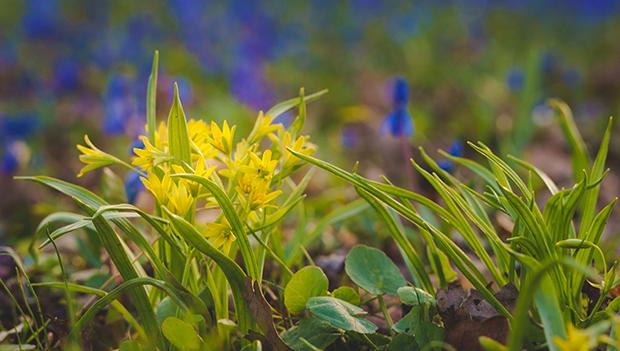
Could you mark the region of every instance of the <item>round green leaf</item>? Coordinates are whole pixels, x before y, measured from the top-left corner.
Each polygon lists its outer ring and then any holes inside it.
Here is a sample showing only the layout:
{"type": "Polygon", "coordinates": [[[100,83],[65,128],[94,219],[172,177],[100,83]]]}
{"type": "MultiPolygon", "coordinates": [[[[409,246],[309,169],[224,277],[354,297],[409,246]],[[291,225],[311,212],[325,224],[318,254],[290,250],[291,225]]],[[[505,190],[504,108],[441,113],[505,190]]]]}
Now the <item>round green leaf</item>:
{"type": "Polygon", "coordinates": [[[354,289],[347,286],[343,286],[336,289],[332,292],[332,296],[339,299],[350,303],[354,305],[358,305],[359,306],[361,302],[359,293],[354,289]]]}
{"type": "Polygon", "coordinates": [[[397,293],[402,303],[408,305],[415,306],[424,304],[435,305],[435,298],[430,294],[425,291],[414,287],[406,286],[398,289],[397,293]]]}
{"type": "Polygon", "coordinates": [[[376,295],[386,293],[397,295],[398,288],[405,286],[407,283],[397,266],[381,251],[364,245],[360,245],[353,248],[348,254],[345,261],[345,269],[348,276],[358,285],[370,293],[376,295]]]}
{"type": "Polygon", "coordinates": [[[175,317],[169,317],[164,320],[161,328],[164,336],[177,348],[184,351],[188,351],[199,350],[203,341],[197,333],[193,326],[189,323],[175,317]]]}
{"type": "Polygon", "coordinates": [[[308,299],[315,296],[322,296],[327,294],[328,284],[328,279],[320,268],[315,266],[307,266],[296,272],[286,286],[284,292],[284,303],[289,312],[295,314],[303,312],[306,306],[308,299]]]}
{"type": "Polygon", "coordinates": [[[339,299],[327,296],[321,296],[319,297],[313,297],[308,300],[306,307],[314,316],[328,323],[335,328],[343,329],[347,331],[353,331],[364,334],[370,334],[375,332],[379,328],[371,322],[359,317],[367,313],[359,307],[339,299]]]}

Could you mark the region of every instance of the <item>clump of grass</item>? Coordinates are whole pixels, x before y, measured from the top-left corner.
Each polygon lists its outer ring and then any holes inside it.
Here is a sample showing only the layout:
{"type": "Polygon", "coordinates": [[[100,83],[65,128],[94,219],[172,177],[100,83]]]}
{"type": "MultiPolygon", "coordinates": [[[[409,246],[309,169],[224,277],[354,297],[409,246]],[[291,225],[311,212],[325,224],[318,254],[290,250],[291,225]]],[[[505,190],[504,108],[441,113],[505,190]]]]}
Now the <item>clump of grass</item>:
{"type": "Polygon", "coordinates": [[[511,326],[508,349],[520,350],[530,314],[542,326],[548,349],[559,350],[557,341],[571,336],[567,327],[590,328],[603,320],[616,321],[617,300],[602,308],[610,289],[616,285],[616,263],[608,261],[600,247],[602,235],[617,199],[598,210],[600,186],[607,173],[604,167],[607,155],[612,123],[610,118],[595,159],[591,161],[582,139],[574,125],[569,107],[555,99],[549,102],[557,110],[560,123],[570,145],[574,171],[575,185],[561,190],[549,176],[535,166],[515,157],[504,160],[483,143],[468,143],[488,164],[453,156],[444,152],[443,156],[471,171],[480,181],[479,187],[466,183],[444,170],[421,148],[420,152],[430,171],[412,160],[412,166],[435,190],[441,200],[437,202],[414,192],[385,183],[373,181],[318,159],[291,151],[295,155],[351,183],[357,191],[376,211],[399,246],[417,284],[432,294],[435,290],[428,271],[399,221],[400,217],[414,225],[428,248],[428,259],[441,287],[445,287],[456,275],[446,275],[454,266],[496,310],[510,320],[511,326]],[[521,293],[515,310],[510,311],[495,297],[490,281],[500,288],[511,282],[521,293]],[[502,213],[510,218],[514,226],[508,238],[502,239],[501,232],[489,217],[494,213],[502,213]],[[551,196],[544,206],[538,204],[535,183],[538,178],[551,196]],[[599,297],[593,300],[583,293],[585,283],[598,289],[599,297]],[[454,241],[457,233],[465,240],[469,254],[454,241]],[[474,262],[474,258],[483,263],[484,272],[474,262]],[[487,279],[485,271],[491,276],[487,279]]]}

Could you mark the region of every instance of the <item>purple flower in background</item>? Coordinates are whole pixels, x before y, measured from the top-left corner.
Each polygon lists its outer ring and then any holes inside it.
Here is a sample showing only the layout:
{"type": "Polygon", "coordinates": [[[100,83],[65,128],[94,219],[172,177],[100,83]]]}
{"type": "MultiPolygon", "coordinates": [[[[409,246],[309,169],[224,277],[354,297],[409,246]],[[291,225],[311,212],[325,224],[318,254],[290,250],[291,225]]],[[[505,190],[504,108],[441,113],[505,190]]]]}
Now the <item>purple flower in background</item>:
{"type": "Polygon", "coordinates": [[[26,3],[25,13],[22,19],[22,26],[24,33],[28,38],[35,39],[45,39],[55,36],[60,22],[59,15],[60,14],[58,2],[54,0],[28,0],[26,3]]]}
{"type": "Polygon", "coordinates": [[[346,148],[352,148],[356,147],[358,143],[360,138],[359,139],[358,131],[352,126],[345,126],[342,131],[341,136],[341,141],[342,145],[346,148]]]}
{"type": "Polygon", "coordinates": [[[15,150],[12,146],[12,144],[7,144],[5,147],[3,152],[0,157],[0,174],[5,176],[9,176],[14,174],[17,170],[19,166],[19,162],[15,150]]]}
{"type": "Polygon", "coordinates": [[[54,79],[53,86],[55,91],[60,92],[71,91],[77,89],[79,85],[80,65],[75,61],[69,58],[64,58],[57,61],[54,68],[54,79]]]}
{"type": "Polygon", "coordinates": [[[513,68],[508,71],[508,73],[506,79],[506,83],[511,91],[516,92],[520,91],[523,88],[525,79],[524,73],[522,69],[518,68],[513,68]]]}
{"type": "Polygon", "coordinates": [[[140,192],[144,191],[144,185],[140,179],[141,175],[134,171],[130,171],[126,177],[124,182],[125,192],[127,197],[127,201],[132,204],[134,204],[140,192]]]}
{"type": "Polygon", "coordinates": [[[543,73],[548,74],[554,71],[558,64],[558,60],[555,54],[554,54],[550,52],[546,52],[541,56],[540,61],[540,69],[541,69],[543,73]]]}
{"type": "Polygon", "coordinates": [[[39,117],[37,114],[30,112],[23,112],[8,116],[4,115],[0,117],[0,140],[6,140],[25,139],[36,133],[40,123],[39,117]]]}
{"type": "Polygon", "coordinates": [[[414,126],[412,118],[408,110],[408,99],[409,91],[407,82],[402,78],[397,78],[394,84],[392,98],[393,96],[393,110],[384,120],[381,127],[381,133],[383,134],[388,133],[394,137],[411,137],[414,133],[414,126]]]}
{"type": "Polygon", "coordinates": [[[104,103],[105,107],[103,123],[103,131],[108,134],[113,135],[118,135],[127,132],[131,121],[136,114],[136,103],[131,93],[131,83],[128,78],[121,75],[113,75],[109,80],[104,99],[104,103]]]}
{"type": "MultiPolygon", "coordinates": [[[[464,149],[464,144],[459,140],[455,140],[451,145],[448,151],[448,154],[455,157],[462,157],[464,149]]],[[[443,159],[438,161],[438,166],[443,170],[449,173],[453,173],[455,168],[455,164],[452,160],[448,159],[443,159]]]]}
{"type": "Polygon", "coordinates": [[[581,76],[579,72],[574,68],[568,68],[563,72],[562,77],[562,79],[566,85],[571,86],[569,87],[574,87],[579,84],[581,80],[581,76]]]}

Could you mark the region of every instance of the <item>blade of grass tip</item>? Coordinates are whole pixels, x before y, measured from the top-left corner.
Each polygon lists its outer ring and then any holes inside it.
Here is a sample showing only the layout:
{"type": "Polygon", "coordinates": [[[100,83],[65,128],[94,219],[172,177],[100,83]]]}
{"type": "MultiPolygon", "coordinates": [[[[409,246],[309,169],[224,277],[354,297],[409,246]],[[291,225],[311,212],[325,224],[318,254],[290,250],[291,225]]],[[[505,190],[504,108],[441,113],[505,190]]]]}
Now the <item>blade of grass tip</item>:
{"type": "Polygon", "coordinates": [[[553,180],[543,171],[537,167],[526,161],[511,155],[508,155],[508,158],[524,168],[531,171],[539,177],[547,187],[552,195],[556,194],[559,190],[557,186],[553,180]]]}
{"type": "MultiPolygon", "coordinates": [[[[431,174],[425,170],[413,160],[410,160],[413,166],[434,188],[443,200],[445,205],[453,215],[454,221],[450,223],[465,239],[476,255],[480,258],[499,285],[505,285],[505,280],[499,271],[497,265],[495,264],[486,250],[482,242],[468,222],[462,215],[462,211],[458,208],[457,204],[458,200],[465,201],[449,187],[438,177],[436,173],[431,174]]],[[[422,154],[427,155],[422,149],[422,154]]]]}
{"type": "MultiPolygon", "coordinates": [[[[595,186],[587,189],[582,206],[582,216],[579,234],[581,238],[586,235],[585,231],[588,229],[596,212],[596,207],[600,189],[600,183],[595,186]]],[[[592,168],[589,178],[592,179],[601,179],[605,171],[604,169],[608,151],[611,132],[613,122],[613,118],[609,118],[605,132],[595,159],[592,168]]]]}
{"type": "Polygon", "coordinates": [[[206,178],[190,174],[177,174],[173,176],[196,182],[206,188],[211,193],[218,203],[221,209],[232,228],[237,240],[248,274],[254,279],[260,282],[262,279],[259,272],[257,262],[248,238],[246,234],[245,227],[237,214],[231,201],[222,189],[213,182],[206,178]]]}
{"type": "Polygon", "coordinates": [[[182,164],[190,164],[191,160],[191,151],[187,126],[186,116],[181,103],[178,89],[178,85],[175,81],[174,86],[174,98],[168,119],[168,138],[170,153],[176,160],[182,164]]]}
{"type": "Polygon", "coordinates": [[[306,116],[305,89],[301,87],[299,93],[298,115],[295,119],[289,128],[292,134],[294,140],[301,132],[301,130],[305,122],[306,116]]]}
{"type": "Polygon", "coordinates": [[[548,99],[547,104],[554,109],[558,118],[561,129],[565,137],[568,141],[569,146],[571,150],[571,157],[573,169],[573,175],[576,181],[581,174],[582,170],[587,169],[590,162],[590,158],[584,141],[575,123],[571,109],[566,103],[558,99],[548,99]]]}
{"type": "Polygon", "coordinates": [[[57,212],[51,214],[47,216],[40,222],[35,231],[35,235],[33,235],[29,244],[28,249],[29,254],[33,257],[35,261],[38,261],[38,251],[35,247],[38,239],[43,233],[45,228],[46,228],[54,223],[62,222],[71,223],[84,219],[84,216],[79,214],[68,212],[57,212]]]}
{"type": "Polygon", "coordinates": [[[156,101],[157,89],[158,73],[159,51],[155,50],[153,59],[152,68],[151,72],[148,79],[147,91],[146,112],[148,138],[151,144],[156,145],[155,136],[155,132],[157,127],[156,122],[156,101]]]}
{"type": "MultiPolygon", "coordinates": [[[[279,103],[270,108],[267,112],[266,115],[273,117],[274,119],[282,114],[299,105],[300,101],[300,97],[293,98],[279,103]]],[[[308,95],[304,97],[305,102],[311,102],[328,93],[329,90],[325,89],[318,92],[308,95]]]]}

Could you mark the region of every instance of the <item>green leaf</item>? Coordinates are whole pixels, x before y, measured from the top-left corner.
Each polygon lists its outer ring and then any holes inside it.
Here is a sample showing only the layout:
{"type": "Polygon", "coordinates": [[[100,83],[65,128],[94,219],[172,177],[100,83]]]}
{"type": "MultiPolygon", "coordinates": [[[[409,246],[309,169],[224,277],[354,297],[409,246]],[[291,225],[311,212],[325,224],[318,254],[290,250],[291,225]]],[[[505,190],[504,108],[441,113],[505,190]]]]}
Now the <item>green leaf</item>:
{"type": "Polygon", "coordinates": [[[400,333],[395,335],[392,339],[387,348],[386,351],[392,351],[413,350],[418,350],[419,348],[417,343],[416,343],[415,339],[412,335],[400,333]]]}
{"type": "Polygon", "coordinates": [[[487,286],[486,279],[482,273],[474,264],[464,251],[460,248],[447,236],[409,207],[398,202],[376,187],[372,181],[351,173],[331,164],[313,157],[299,153],[289,148],[289,152],[298,157],[306,161],[326,170],[339,177],[363,189],[382,202],[393,209],[409,221],[416,225],[424,236],[428,244],[433,241],[432,237],[437,238],[437,245],[452,261],[455,265],[472,284],[494,307],[499,312],[505,316],[510,317],[510,312],[500,303],[487,286]],[[425,234],[427,230],[429,235],[425,234]]]}
{"type": "MultiPolygon", "coordinates": [[[[582,216],[579,234],[579,237],[582,238],[587,235],[586,231],[590,226],[593,219],[596,213],[596,207],[599,196],[600,186],[600,182],[597,182],[596,185],[586,190],[585,197],[582,204],[582,216]]],[[[602,178],[604,175],[605,170],[604,169],[608,151],[611,132],[613,119],[610,118],[595,159],[592,168],[589,178],[594,180],[602,178]]]]}
{"type": "MultiPolygon", "coordinates": [[[[293,108],[299,105],[302,100],[302,97],[297,97],[281,102],[272,107],[267,111],[266,115],[275,118],[293,108]]],[[[303,100],[306,102],[310,102],[317,99],[329,91],[325,89],[310,95],[304,97],[303,100]]]]}
{"type": "Polygon", "coordinates": [[[151,72],[148,79],[147,91],[146,112],[148,138],[151,144],[155,145],[155,132],[157,127],[156,122],[156,100],[157,90],[158,70],[159,52],[157,49],[154,53],[152,68],[151,72]]]}
{"type": "Polygon", "coordinates": [[[182,163],[191,164],[191,152],[186,117],[180,100],[177,83],[175,81],[174,88],[174,99],[168,119],[168,138],[170,153],[176,160],[182,163]]]}
{"type": "Polygon", "coordinates": [[[348,276],[358,285],[370,293],[376,295],[387,293],[397,295],[398,288],[408,285],[397,266],[388,258],[386,254],[377,249],[362,245],[353,248],[348,254],[345,260],[345,270],[348,276]]]}
{"type": "MultiPolygon", "coordinates": [[[[74,325],[70,332],[70,337],[74,337],[78,335],[87,324],[104,308],[119,298],[121,294],[126,292],[130,294],[137,292],[144,291],[143,285],[151,285],[161,290],[176,301],[175,302],[185,310],[190,310],[185,300],[185,294],[172,286],[166,282],[149,277],[140,277],[126,280],[117,287],[102,297],[86,311],[74,325]],[[140,287],[139,291],[135,287],[140,287]]],[[[159,329],[153,315],[153,318],[158,332],[155,336],[159,336],[159,329]]],[[[148,297],[144,294],[145,303],[148,305],[148,297]]],[[[149,330],[147,325],[144,330],[149,330]]],[[[149,338],[155,335],[149,334],[149,338]]],[[[151,308],[151,314],[153,312],[151,308]]]]}
{"type": "Polygon", "coordinates": [[[237,214],[233,205],[230,199],[226,194],[217,184],[206,178],[190,174],[176,174],[175,176],[196,182],[205,187],[214,197],[231,226],[234,233],[246,267],[248,275],[259,282],[261,281],[261,277],[253,251],[246,233],[245,227],[241,220],[237,214]]]}
{"type": "Polygon", "coordinates": [[[165,337],[176,347],[183,351],[187,351],[200,350],[203,341],[191,324],[175,317],[169,317],[162,323],[162,331],[165,337]]]}
{"type": "Polygon", "coordinates": [[[346,286],[341,286],[333,291],[331,295],[336,298],[358,306],[361,304],[360,294],[354,289],[350,287],[346,286]]]}
{"type": "Polygon", "coordinates": [[[119,351],[140,351],[144,350],[138,342],[134,340],[129,340],[122,342],[119,348],[119,351]]]}
{"type": "Polygon", "coordinates": [[[288,330],[282,334],[282,338],[287,345],[296,351],[314,351],[317,349],[325,349],[335,341],[340,335],[337,330],[328,323],[316,318],[306,317],[296,326],[288,330]]]}
{"type": "Polygon", "coordinates": [[[560,126],[568,142],[571,149],[571,154],[573,169],[573,173],[574,179],[578,179],[581,175],[583,170],[588,168],[590,161],[585,143],[575,124],[570,106],[558,99],[548,99],[548,104],[555,110],[559,120],[560,126]]]}
{"type": "Polygon", "coordinates": [[[416,342],[420,345],[426,345],[431,342],[436,340],[440,341],[443,340],[444,333],[444,329],[434,324],[431,317],[425,306],[419,305],[413,307],[410,312],[395,324],[393,325],[393,329],[399,333],[409,334],[415,336],[416,342]]]}
{"type": "Polygon", "coordinates": [[[495,340],[485,336],[481,336],[479,339],[479,342],[483,349],[487,351],[508,351],[508,348],[495,340]]]}
{"type": "Polygon", "coordinates": [[[197,250],[212,259],[221,269],[231,287],[239,324],[242,332],[246,332],[252,323],[251,316],[246,303],[243,297],[243,292],[245,289],[245,284],[246,274],[236,263],[214,247],[188,222],[184,219],[172,213],[163,207],[166,212],[175,231],[193,246],[197,250]]]}
{"type": "Polygon", "coordinates": [[[413,306],[421,305],[425,304],[430,305],[435,305],[436,303],[435,298],[424,290],[414,287],[406,286],[398,289],[398,295],[402,303],[413,306]]]}
{"type": "Polygon", "coordinates": [[[364,334],[370,334],[375,332],[379,328],[368,320],[358,317],[367,314],[364,310],[347,302],[331,297],[325,296],[320,297],[313,297],[308,300],[306,307],[314,316],[328,323],[333,327],[348,331],[352,331],[364,334]]]}
{"type": "Polygon", "coordinates": [[[289,312],[296,314],[303,312],[309,298],[316,296],[323,296],[327,294],[328,284],[328,279],[320,268],[315,266],[308,266],[301,269],[295,273],[287,284],[284,291],[284,303],[289,312]]]}
{"type": "MultiPolygon", "coordinates": [[[[107,295],[106,291],[82,285],[66,282],[44,282],[40,283],[35,283],[31,285],[34,287],[46,287],[60,289],[67,289],[73,292],[96,295],[102,297],[107,295]]],[[[131,326],[135,328],[139,335],[146,338],[146,335],[142,327],[125,307],[117,300],[110,302],[110,306],[116,310],[131,326]]]]}
{"type": "Polygon", "coordinates": [[[416,283],[419,284],[429,291],[434,291],[433,286],[426,271],[423,263],[419,255],[407,237],[401,224],[395,217],[395,216],[386,209],[385,206],[378,201],[367,192],[361,189],[356,187],[356,190],[360,196],[370,204],[385,224],[391,236],[397,243],[403,254],[403,258],[407,261],[413,269],[411,269],[411,273],[414,278],[416,283]]]}

